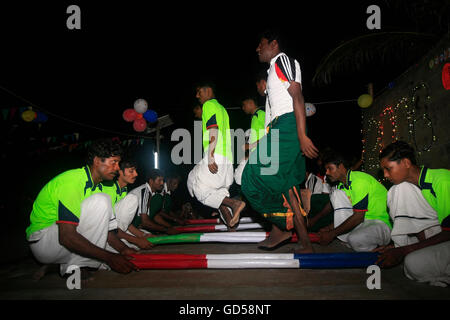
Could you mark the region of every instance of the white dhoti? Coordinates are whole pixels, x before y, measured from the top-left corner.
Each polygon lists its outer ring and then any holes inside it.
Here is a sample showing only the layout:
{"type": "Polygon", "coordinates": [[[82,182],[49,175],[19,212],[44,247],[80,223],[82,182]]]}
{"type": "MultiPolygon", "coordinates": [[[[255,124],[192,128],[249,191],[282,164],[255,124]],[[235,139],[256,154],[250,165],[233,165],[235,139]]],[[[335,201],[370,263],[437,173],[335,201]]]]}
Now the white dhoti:
{"type": "MultiPolygon", "coordinates": [[[[361,223],[348,233],[337,236],[338,239],[346,243],[351,248],[356,251],[361,252],[370,251],[381,245],[387,245],[390,241],[390,235],[391,231],[388,225],[381,220],[371,219],[365,219],[365,221],[361,223]]],[[[336,228],[354,214],[352,204],[344,191],[334,188],[330,194],[330,200],[334,209],[334,228],[336,228]]]]}
{"type": "MultiPolygon", "coordinates": [[[[388,193],[388,203],[390,216],[394,222],[391,237],[396,247],[411,245],[419,241],[415,235],[423,231],[426,240],[442,231],[436,212],[428,203],[423,196],[420,189],[416,186],[408,182],[404,182],[391,187],[388,193]]],[[[431,246],[412,252],[405,257],[404,264],[404,270],[405,274],[408,278],[422,282],[428,282],[433,285],[439,285],[444,286],[450,282],[450,242],[445,242],[440,244],[431,246]]]]}
{"type": "Polygon", "coordinates": [[[190,195],[195,197],[203,204],[212,208],[218,209],[225,197],[229,197],[229,188],[233,182],[233,165],[227,158],[216,153],[214,156],[219,171],[215,174],[209,172],[207,155],[205,155],[201,161],[193,168],[189,174],[187,181],[187,185],[190,195]]]}
{"type": "MultiPolygon", "coordinates": [[[[138,199],[136,195],[132,194],[127,194],[126,196],[116,203],[114,207],[114,211],[117,223],[117,227],[124,232],[133,235],[127,230],[135,217],[138,205],[138,199]]],[[[135,249],[139,249],[138,247],[130,243],[124,239],[121,239],[126,245],[135,249]]],[[[107,250],[116,253],[118,252],[107,243],[106,248],[107,250]]]]}
{"type": "MultiPolygon", "coordinates": [[[[103,249],[105,248],[107,241],[108,231],[117,228],[117,223],[114,217],[110,196],[103,193],[99,193],[86,198],[81,204],[81,213],[76,231],[93,244],[103,249]]],[[[60,264],[60,272],[62,276],[70,265],[81,267],[87,267],[98,268],[103,262],[90,258],[81,256],[70,251],[60,244],[59,239],[59,229],[56,223],[49,227],[35,232],[30,235],[29,242],[35,242],[30,244],[30,248],[33,254],[38,261],[44,264],[60,264]]]]}

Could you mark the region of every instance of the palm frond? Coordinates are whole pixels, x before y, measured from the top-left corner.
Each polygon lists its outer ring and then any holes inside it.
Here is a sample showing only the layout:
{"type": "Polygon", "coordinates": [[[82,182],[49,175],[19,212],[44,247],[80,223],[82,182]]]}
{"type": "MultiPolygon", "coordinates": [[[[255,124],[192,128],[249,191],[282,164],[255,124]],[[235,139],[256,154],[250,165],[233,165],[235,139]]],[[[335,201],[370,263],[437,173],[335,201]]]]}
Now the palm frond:
{"type": "MultiPolygon", "coordinates": [[[[357,73],[362,71],[366,66],[387,64],[395,60],[399,60],[409,64],[413,60],[417,59],[427,52],[432,44],[436,43],[440,38],[438,35],[413,32],[380,32],[361,36],[354,38],[343,43],[329,53],[321,62],[317,68],[313,80],[313,84],[318,85],[330,84],[333,76],[350,73],[357,73]]],[[[404,65],[405,68],[410,65],[404,65]]]]}

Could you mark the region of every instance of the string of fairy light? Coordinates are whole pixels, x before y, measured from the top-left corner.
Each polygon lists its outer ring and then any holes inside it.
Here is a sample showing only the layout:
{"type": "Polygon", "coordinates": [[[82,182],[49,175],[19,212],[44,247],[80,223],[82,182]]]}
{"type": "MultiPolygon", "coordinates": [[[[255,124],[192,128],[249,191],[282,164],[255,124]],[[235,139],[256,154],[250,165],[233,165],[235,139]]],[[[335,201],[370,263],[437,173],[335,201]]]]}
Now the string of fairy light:
{"type": "Polygon", "coordinates": [[[412,88],[409,96],[400,98],[394,105],[386,105],[382,110],[378,116],[369,118],[364,122],[364,114],[362,114],[362,122],[367,124],[366,129],[362,129],[362,143],[363,147],[362,154],[366,170],[371,171],[379,168],[379,161],[378,156],[386,145],[400,139],[399,116],[404,115],[407,123],[407,128],[408,142],[414,145],[419,157],[425,152],[429,152],[437,139],[434,131],[432,119],[428,113],[428,108],[432,101],[429,88],[426,84],[422,82],[412,88]],[[429,142],[421,145],[417,142],[417,127],[421,121],[431,132],[431,138],[429,142]],[[419,95],[422,91],[426,94],[424,101],[419,100],[419,95]],[[386,122],[391,125],[391,132],[387,132],[385,126],[386,122]],[[375,141],[367,141],[371,137],[375,137],[375,141]],[[423,112],[419,104],[423,102],[423,112]]]}

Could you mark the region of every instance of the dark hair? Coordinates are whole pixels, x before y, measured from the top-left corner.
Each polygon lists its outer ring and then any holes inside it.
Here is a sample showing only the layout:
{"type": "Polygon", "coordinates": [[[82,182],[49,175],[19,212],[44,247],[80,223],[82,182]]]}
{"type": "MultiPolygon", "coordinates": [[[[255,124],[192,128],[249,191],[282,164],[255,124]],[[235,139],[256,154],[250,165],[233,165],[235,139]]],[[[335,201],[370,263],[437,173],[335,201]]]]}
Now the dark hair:
{"type": "Polygon", "coordinates": [[[268,77],[267,70],[265,69],[263,69],[258,72],[257,73],[255,77],[255,81],[258,82],[263,81],[261,80],[267,81],[267,75],[268,77]]]}
{"type": "Polygon", "coordinates": [[[322,160],[323,166],[324,166],[329,163],[335,164],[337,167],[339,164],[343,164],[343,166],[347,169],[351,168],[351,163],[347,156],[342,153],[342,152],[331,149],[325,149],[322,156],[322,160]]]}
{"type": "Polygon", "coordinates": [[[87,153],[86,161],[88,165],[92,165],[95,157],[101,158],[103,160],[115,156],[122,156],[122,147],[117,143],[110,139],[98,139],[100,140],[93,141],[88,150],[87,153]]]}
{"type": "Polygon", "coordinates": [[[200,83],[199,81],[195,87],[196,89],[201,88],[211,88],[214,94],[216,94],[216,87],[214,83],[207,81],[201,81],[200,83]]]}
{"type": "Polygon", "coordinates": [[[383,149],[379,156],[380,161],[383,158],[387,157],[389,161],[399,161],[405,158],[409,159],[413,165],[417,165],[414,148],[407,143],[403,141],[397,141],[390,144],[383,149]]]}
{"type": "Polygon", "coordinates": [[[154,181],[159,177],[164,177],[164,175],[162,171],[158,169],[151,169],[148,175],[148,177],[147,182],[148,180],[152,180],[154,181]]]}
{"type": "Polygon", "coordinates": [[[137,163],[134,159],[126,158],[124,159],[122,159],[119,164],[120,170],[124,171],[127,168],[137,168],[137,163]]]}
{"type": "Polygon", "coordinates": [[[168,174],[167,178],[166,176],[167,180],[172,180],[177,179],[175,180],[181,181],[181,176],[177,173],[173,173],[175,172],[168,174]]]}
{"type": "Polygon", "coordinates": [[[280,30],[276,28],[269,28],[260,33],[259,37],[259,41],[260,40],[264,38],[267,39],[269,43],[275,40],[277,41],[280,51],[284,51],[285,47],[284,48],[285,43],[284,39],[280,30]]]}

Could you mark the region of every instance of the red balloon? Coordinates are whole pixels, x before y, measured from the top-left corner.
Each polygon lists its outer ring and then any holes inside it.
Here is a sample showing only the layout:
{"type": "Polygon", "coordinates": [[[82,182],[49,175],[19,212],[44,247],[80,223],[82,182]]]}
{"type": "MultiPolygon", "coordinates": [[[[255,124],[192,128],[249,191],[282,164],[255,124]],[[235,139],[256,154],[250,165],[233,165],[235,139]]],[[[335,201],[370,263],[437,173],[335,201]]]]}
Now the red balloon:
{"type": "Polygon", "coordinates": [[[147,123],[145,119],[141,118],[142,119],[138,119],[134,120],[133,125],[134,130],[138,132],[142,132],[146,129],[147,125],[147,123]]]}
{"type": "Polygon", "coordinates": [[[130,122],[134,121],[136,118],[138,113],[133,109],[131,108],[127,109],[123,112],[123,117],[125,121],[130,122]]]}
{"type": "Polygon", "coordinates": [[[450,63],[446,63],[443,68],[442,73],[442,81],[443,85],[446,90],[450,90],[450,63]]]}

